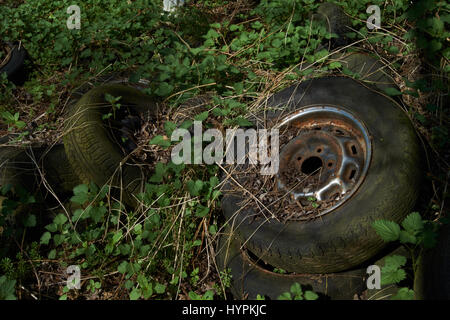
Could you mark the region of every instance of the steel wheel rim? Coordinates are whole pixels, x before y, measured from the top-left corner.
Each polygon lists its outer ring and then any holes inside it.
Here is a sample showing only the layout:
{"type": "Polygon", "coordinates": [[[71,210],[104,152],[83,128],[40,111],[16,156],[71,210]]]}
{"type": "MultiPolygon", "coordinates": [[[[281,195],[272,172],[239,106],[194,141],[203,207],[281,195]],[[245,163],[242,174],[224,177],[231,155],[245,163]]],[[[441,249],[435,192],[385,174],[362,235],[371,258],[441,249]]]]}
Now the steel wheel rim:
{"type": "MultiPolygon", "coordinates": [[[[280,154],[280,169],[277,175],[277,188],[288,192],[294,200],[312,197],[320,201],[326,200],[332,201],[332,205],[315,216],[318,217],[326,214],[342,205],[356,192],[363,182],[368,172],[372,156],[372,145],[369,132],[364,123],[349,111],[339,107],[328,105],[322,106],[309,106],[287,116],[273,128],[280,130],[280,136],[289,130],[298,130],[294,138],[289,140],[282,148],[280,154]],[[316,179],[316,186],[311,189],[295,187],[293,181],[298,180],[300,175],[308,183],[316,179]]],[[[301,180],[298,184],[302,184],[301,180]]]]}

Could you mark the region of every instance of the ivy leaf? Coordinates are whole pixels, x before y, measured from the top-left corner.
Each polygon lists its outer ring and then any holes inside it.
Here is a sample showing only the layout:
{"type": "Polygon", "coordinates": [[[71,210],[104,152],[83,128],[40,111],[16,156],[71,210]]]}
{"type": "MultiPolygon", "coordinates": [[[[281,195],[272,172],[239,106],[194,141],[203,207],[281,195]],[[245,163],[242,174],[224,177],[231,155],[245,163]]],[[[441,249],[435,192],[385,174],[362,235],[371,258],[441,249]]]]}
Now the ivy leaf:
{"type": "Polygon", "coordinates": [[[391,221],[383,220],[376,220],[372,225],[374,228],[376,232],[383,240],[387,242],[391,241],[395,241],[399,239],[400,233],[400,226],[396,223],[391,221]]]}

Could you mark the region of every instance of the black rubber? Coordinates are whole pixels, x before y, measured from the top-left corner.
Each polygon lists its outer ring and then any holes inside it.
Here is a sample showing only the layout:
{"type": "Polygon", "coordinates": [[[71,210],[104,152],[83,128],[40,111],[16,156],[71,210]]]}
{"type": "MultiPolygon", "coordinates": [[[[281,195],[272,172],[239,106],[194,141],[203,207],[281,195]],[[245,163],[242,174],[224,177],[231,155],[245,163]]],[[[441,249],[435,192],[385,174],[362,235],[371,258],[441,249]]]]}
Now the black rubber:
{"type": "Polygon", "coordinates": [[[80,179],[73,169],[66,155],[63,144],[58,144],[47,150],[43,154],[40,159],[43,169],[43,173],[49,184],[57,194],[72,194],[73,188],[81,183],[80,179]]]}
{"type": "MultiPolygon", "coordinates": [[[[274,219],[255,219],[255,211],[253,207],[241,208],[240,204],[249,195],[227,191],[235,188],[229,179],[223,189],[222,209],[227,220],[233,220],[240,238],[245,242],[248,248],[267,263],[296,273],[331,273],[343,271],[357,266],[379,253],[386,245],[375,232],[372,226],[373,221],[380,219],[392,220],[400,223],[406,215],[410,213],[416,201],[421,178],[421,152],[415,132],[408,117],[392,99],[368,88],[353,79],[342,77],[329,77],[306,81],[288,88],[270,97],[264,107],[270,111],[260,117],[268,122],[279,117],[312,105],[326,105],[339,107],[350,112],[360,119],[368,129],[372,142],[372,160],[365,180],[351,198],[337,208],[318,219],[307,221],[291,221],[283,224],[274,219]]],[[[256,125],[260,128],[267,127],[266,123],[261,122],[256,125]]]]}
{"type": "Polygon", "coordinates": [[[11,51],[10,57],[6,64],[0,67],[0,73],[5,72],[7,75],[8,80],[12,82],[17,85],[21,85],[25,82],[26,78],[26,72],[24,63],[27,56],[27,53],[23,46],[16,44],[7,43],[2,45],[8,45],[11,51]]]}
{"type": "Polygon", "coordinates": [[[313,21],[324,24],[329,33],[336,34],[339,38],[332,38],[323,44],[328,48],[333,49],[339,47],[344,46],[349,43],[349,39],[345,35],[346,33],[351,32],[350,26],[352,25],[349,17],[345,13],[340,6],[333,3],[326,2],[320,5],[317,11],[317,13],[312,15],[313,21]]]}
{"type": "Polygon", "coordinates": [[[418,267],[416,271],[414,284],[415,298],[421,300],[450,300],[450,223],[441,227],[439,234],[437,245],[432,249],[424,251],[417,261],[418,267]]]}
{"type": "Polygon", "coordinates": [[[365,288],[365,268],[333,274],[281,274],[272,272],[265,269],[252,260],[245,250],[240,250],[242,242],[237,238],[227,232],[219,237],[218,243],[216,260],[220,271],[230,268],[232,277],[230,289],[235,299],[244,299],[255,300],[258,294],[267,298],[274,300],[284,293],[289,292],[292,285],[297,282],[302,286],[303,291],[307,290],[311,290],[318,294],[320,299],[347,300],[352,300],[355,294],[360,294],[365,288]]]}
{"type": "Polygon", "coordinates": [[[126,158],[118,144],[114,142],[110,129],[105,126],[102,116],[111,110],[111,105],[105,101],[105,94],[109,93],[115,97],[119,96],[123,98],[119,101],[124,109],[127,106],[136,112],[150,114],[156,112],[156,104],[138,89],[118,84],[109,84],[94,88],[82,96],[77,103],[69,107],[66,117],[63,140],[66,153],[72,167],[83,183],[93,182],[99,186],[107,184],[122,191],[123,201],[131,206],[136,205],[135,195],[143,190],[143,182],[141,170],[136,166],[123,160],[126,158]]]}
{"type": "Polygon", "coordinates": [[[41,153],[41,149],[37,147],[20,147],[13,145],[9,145],[8,142],[15,136],[9,135],[0,138],[0,186],[10,185],[14,187],[22,187],[31,192],[38,182],[36,171],[36,164],[41,153]]]}

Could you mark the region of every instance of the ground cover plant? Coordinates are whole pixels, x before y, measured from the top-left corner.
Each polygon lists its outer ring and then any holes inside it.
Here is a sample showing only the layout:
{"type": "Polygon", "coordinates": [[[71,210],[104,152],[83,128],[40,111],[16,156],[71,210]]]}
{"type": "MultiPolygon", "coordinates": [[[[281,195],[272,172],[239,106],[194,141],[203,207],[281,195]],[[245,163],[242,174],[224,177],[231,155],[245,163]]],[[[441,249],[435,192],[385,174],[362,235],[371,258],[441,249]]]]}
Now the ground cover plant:
{"type": "MultiPolygon", "coordinates": [[[[321,2],[309,0],[237,1],[205,0],[189,1],[174,14],[162,13],[162,1],[152,0],[81,1],[81,29],[67,29],[67,9],[74,2],[66,0],[51,1],[27,0],[0,2],[0,42],[19,42],[27,51],[28,78],[23,86],[15,86],[4,73],[0,74],[0,135],[17,134],[13,145],[23,147],[37,144],[50,145],[60,143],[64,133],[64,115],[75,91],[108,75],[126,77],[130,83],[147,80],[143,90],[165,111],[157,124],[146,122],[137,137],[135,159],[148,167],[147,181],[136,208],[124,205],[108,187],[88,183],[77,185],[66,199],[51,195],[44,199],[40,196],[48,184],[42,183],[32,191],[5,185],[0,188],[0,236],[10,244],[0,249],[0,299],[229,299],[230,271],[218,268],[215,262],[216,241],[224,222],[220,215],[221,179],[226,169],[220,165],[174,165],[166,155],[173,144],[168,138],[176,127],[189,127],[194,120],[203,121],[203,125],[222,129],[252,126],[251,118],[268,96],[296,82],[320,76],[342,74],[359,79],[359,75],[349,70],[333,57],[334,52],[363,50],[376,56],[392,74],[399,89],[387,89],[385,94],[403,101],[402,107],[408,114],[423,144],[425,186],[417,209],[424,220],[440,224],[448,210],[449,133],[448,91],[450,6],[446,1],[366,0],[349,0],[338,2],[352,21],[352,29],[348,30],[349,45],[333,50],[320,44],[337,37],[310,19],[321,2]],[[365,10],[370,3],[381,7],[381,29],[368,30],[366,23],[370,14],[365,10]],[[66,282],[69,265],[80,265],[81,281],[80,290],[70,290],[66,282]],[[209,97],[198,108],[181,109],[199,94],[209,97]],[[300,68],[307,63],[314,68],[300,68]]],[[[314,299],[317,295],[296,285],[282,299],[314,299]]],[[[418,244],[419,240],[398,232],[398,237],[386,240],[418,244]]],[[[412,298],[410,289],[403,289],[396,298],[412,298]]],[[[120,97],[110,96],[109,101],[120,111],[120,97]]],[[[395,260],[392,265],[404,265],[403,261],[395,260]]],[[[316,208],[315,199],[311,199],[311,207],[316,208]]],[[[379,224],[372,232],[381,232],[379,224]]]]}

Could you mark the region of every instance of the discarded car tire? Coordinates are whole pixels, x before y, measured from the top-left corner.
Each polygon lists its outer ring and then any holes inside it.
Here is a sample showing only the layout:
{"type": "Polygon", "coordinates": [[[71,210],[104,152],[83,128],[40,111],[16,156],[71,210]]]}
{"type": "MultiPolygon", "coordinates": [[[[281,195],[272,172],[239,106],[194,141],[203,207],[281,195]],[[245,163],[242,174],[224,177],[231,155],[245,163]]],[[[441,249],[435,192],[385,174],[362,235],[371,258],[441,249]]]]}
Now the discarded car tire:
{"type": "Polygon", "coordinates": [[[0,73],[5,72],[8,79],[12,82],[17,85],[22,85],[24,82],[26,77],[24,63],[27,55],[26,51],[22,46],[15,44],[8,43],[6,44],[8,51],[7,57],[4,61],[0,61],[0,73]]]}
{"type": "Polygon", "coordinates": [[[40,153],[40,148],[30,147],[20,147],[12,145],[7,145],[12,136],[8,135],[0,138],[0,162],[0,186],[10,185],[13,187],[22,187],[30,191],[35,186],[37,181],[36,170],[36,163],[40,153]],[[34,156],[35,161],[31,160],[34,156]]]}
{"type": "Polygon", "coordinates": [[[419,258],[417,263],[418,267],[415,275],[414,286],[415,298],[421,300],[450,300],[450,223],[441,227],[437,243],[435,247],[431,249],[425,250],[419,258]]]}
{"type": "Polygon", "coordinates": [[[62,144],[57,144],[41,156],[41,162],[43,165],[44,171],[43,169],[44,175],[48,181],[50,186],[52,186],[57,194],[70,194],[73,192],[73,188],[81,183],[80,179],[73,169],[66,155],[64,147],[62,144]]]}
{"type": "Polygon", "coordinates": [[[139,168],[126,161],[126,156],[117,143],[115,143],[110,130],[102,120],[102,116],[110,112],[112,107],[105,99],[106,94],[121,98],[122,108],[128,107],[137,113],[150,113],[155,112],[156,106],[150,98],[137,89],[123,85],[111,84],[94,88],[82,96],[80,100],[69,108],[65,123],[64,147],[70,163],[75,172],[83,183],[93,182],[99,186],[107,184],[123,192],[122,200],[132,206],[136,204],[133,194],[141,192],[143,180],[141,172],[139,168]]]}
{"type": "Polygon", "coordinates": [[[344,35],[352,30],[350,28],[352,25],[350,19],[345,13],[340,6],[333,3],[326,2],[320,5],[317,11],[317,13],[312,15],[312,20],[319,23],[323,23],[329,33],[334,34],[338,36],[337,38],[332,38],[328,41],[328,45],[330,49],[334,49],[338,47],[346,45],[349,43],[349,39],[344,35]]]}
{"type": "Polygon", "coordinates": [[[311,290],[318,294],[320,299],[347,300],[353,299],[355,294],[361,293],[365,288],[365,269],[359,269],[333,274],[310,275],[306,274],[281,274],[272,272],[258,265],[249,255],[247,251],[240,249],[242,242],[237,238],[228,233],[220,235],[218,243],[216,260],[220,271],[230,268],[232,277],[230,289],[235,299],[246,299],[255,300],[258,294],[274,300],[284,293],[290,291],[290,287],[295,283],[299,283],[304,291],[311,290]]]}
{"type": "MultiPolygon", "coordinates": [[[[347,270],[357,266],[379,253],[386,245],[373,229],[372,224],[375,220],[382,219],[390,220],[400,223],[411,210],[417,199],[420,182],[420,151],[415,132],[407,116],[393,100],[367,87],[352,79],[344,77],[330,77],[310,80],[287,88],[269,98],[264,107],[268,111],[259,118],[266,119],[266,123],[256,124],[259,128],[272,126],[270,122],[279,123],[284,120],[294,121],[307,115],[324,117],[331,129],[340,121],[333,122],[333,116],[343,122],[345,114],[353,116],[353,120],[365,127],[366,150],[358,153],[365,156],[370,150],[370,155],[356,171],[353,188],[341,196],[342,201],[320,216],[309,220],[281,222],[272,217],[256,219],[258,213],[255,206],[241,207],[241,203],[248,196],[227,190],[233,190],[233,182],[227,179],[222,204],[222,209],[227,220],[233,220],[240,238],[252,252],[269,264],[295,273],[332,273],[347,270]]],[[[307,133],[313,135],[315,131],[334,139],[341,139],[338,133],[326,132],[318,127],[310,127],[307,133]]],[[[337,158],[328,178],[346,167],[337,164],[344,159],[337,158]]],[[[315,118],[312,118],[311,126],[315,126],[315,118]]],[[[350,154],[346,146],[344,154],[350,154]]],[[[344,157],[337,153],[336,157],[344,157]]]]}

